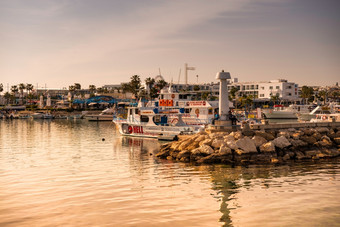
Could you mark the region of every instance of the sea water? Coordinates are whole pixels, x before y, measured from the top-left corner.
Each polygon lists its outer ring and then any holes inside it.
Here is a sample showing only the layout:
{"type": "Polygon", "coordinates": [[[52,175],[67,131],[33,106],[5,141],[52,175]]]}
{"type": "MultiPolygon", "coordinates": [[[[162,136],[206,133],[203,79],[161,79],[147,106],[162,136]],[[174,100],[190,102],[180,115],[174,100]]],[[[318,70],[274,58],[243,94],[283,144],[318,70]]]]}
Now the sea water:
{"type": "Polygon", "coordinates": [[[159,226],[340,226],[340,165],[337,159],[277,166],[273,165],[238,167],[222,165],[203,165],[199,166],[158,159],[154,156],[161,144],[156,140],[120,136],[112,122],[89,122],[85,120],[17,120],[0,120],[0,226],[159,226]]]}

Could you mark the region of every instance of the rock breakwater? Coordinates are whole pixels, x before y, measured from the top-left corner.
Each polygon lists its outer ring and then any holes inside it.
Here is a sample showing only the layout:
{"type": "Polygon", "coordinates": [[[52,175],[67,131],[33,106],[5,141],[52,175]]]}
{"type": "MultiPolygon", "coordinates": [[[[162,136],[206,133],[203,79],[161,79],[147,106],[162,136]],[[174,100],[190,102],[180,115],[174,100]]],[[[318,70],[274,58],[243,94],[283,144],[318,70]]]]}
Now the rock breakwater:
{"type": "Polygon", "coordinates": [[[205,131],[191,136],[182,137],[179,141],[176,141],[162,145],[160,152],[156,156],[163,159],[175,160],[183,162],[191,162],[201,164],[210,164],[217,163],[243,165],[252,164],[284,163],[294,160],[303,160],[307,159],[314,160],[325,158],[332,158],[340,155],[340,127],[335,128],[327,127],[317,127],[319,128],[283,129],[275,129],[264,131],[252,130],[248,128],[242,130],[231,132],[209,132],[205,131]]]}

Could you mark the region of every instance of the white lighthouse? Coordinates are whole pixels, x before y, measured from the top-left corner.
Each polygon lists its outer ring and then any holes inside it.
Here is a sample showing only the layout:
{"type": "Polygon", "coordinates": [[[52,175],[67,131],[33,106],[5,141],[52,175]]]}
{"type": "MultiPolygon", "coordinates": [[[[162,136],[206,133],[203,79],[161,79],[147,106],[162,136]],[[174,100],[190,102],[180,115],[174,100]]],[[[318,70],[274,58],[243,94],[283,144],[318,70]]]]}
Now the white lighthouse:
{"type": "Polygon", "coordinates": [[[228,117],[229,107],[228,91],[227,84],[227,79],[231,79],[230,73],[228,72],[224,72],[224,70],[221,70],[223,71],[216,74],[216,79],[220,80],[219,95],[219,116],[220,116],[219,120],[222,121],[229,121],[228,117]]]}

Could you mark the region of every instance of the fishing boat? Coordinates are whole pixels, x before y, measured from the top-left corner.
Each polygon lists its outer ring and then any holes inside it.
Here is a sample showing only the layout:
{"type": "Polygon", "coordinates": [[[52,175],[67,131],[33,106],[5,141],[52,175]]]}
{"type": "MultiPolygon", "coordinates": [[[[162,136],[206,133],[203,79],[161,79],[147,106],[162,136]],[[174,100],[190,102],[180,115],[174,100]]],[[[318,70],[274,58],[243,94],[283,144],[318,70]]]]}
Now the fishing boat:
{"type": "Polygon", "coordinates": [[[99,114],[88,114],[83,117],[89,121],[111,121],[113,120],[114,110],[113,108],[108,108],[104,110],[99,114]]]}
{"type": "Polygon", "coordinates": [[[301,121],[309,121],[317,117],[317,115],[326,115],[334,113],[331,109],[327,107],[317,106],[309,113],[299,113],[298,115],[298,119],[301,121]]]}
{"type": "Polygon", "coordinates": [[[312,110],[313,106],[309,105],[300,105],[292,104],[287,107],[286,107],[282,105],[274,105],[274,108],[272,109],[264,109],[262,110],[262,114],[265,119],[298,119],[298,113],[302,114],[303,113],[308,113],[312,110]]]}
{"type": "Polygon", "coordinates": [[[175,140],[178,135],[193,134],[198,132],[204,129],[204,125],[189,125],[184,122],[182,117],[184,113],[184,109],[172,110],[163,110],[159,108],[153,107],[139,107],[128,107],[127,119],[125,119],[114,117],[113,121],[116,125],[119,131],[122,135],[129,136],[145,137],[156,138],[162,140],[175,140]]]}
{"type": "Polygon", "coordinates": [[[310,122],[340,122],[340,113],[336,113],[334,114],[317,114],[315,118],[311,119],[310,122]]]}
{"type": "Polygon", "coordinates": [[[36,112],[34,113],[30,116],[34,119],[52,119],[53,117],[53,115],[49,113],[43,112],[36,112]]]}

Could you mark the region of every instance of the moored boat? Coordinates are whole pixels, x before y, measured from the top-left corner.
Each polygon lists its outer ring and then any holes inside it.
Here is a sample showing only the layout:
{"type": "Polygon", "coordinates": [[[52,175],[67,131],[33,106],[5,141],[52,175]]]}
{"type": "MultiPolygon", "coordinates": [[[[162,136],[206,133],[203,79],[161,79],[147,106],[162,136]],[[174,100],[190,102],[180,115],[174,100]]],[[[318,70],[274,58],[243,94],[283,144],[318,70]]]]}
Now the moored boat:
{"type": "Polygon", "coordinates": [[[204,129],[204,125],[189,125],[184,122],[182,118],[183,113],[175,110],[171,111],[167,110],[162,110],[158,108],[152,107],[128,107],[128,114],[126,119],[114,118],[113,121],[116,125],[120,133],[127,136],[148,137],[161,139],[166,140],[171,140],[176,139],[177,135],[189,134],[193,134],[198,132],[204,129]]]}

